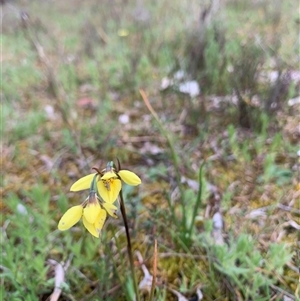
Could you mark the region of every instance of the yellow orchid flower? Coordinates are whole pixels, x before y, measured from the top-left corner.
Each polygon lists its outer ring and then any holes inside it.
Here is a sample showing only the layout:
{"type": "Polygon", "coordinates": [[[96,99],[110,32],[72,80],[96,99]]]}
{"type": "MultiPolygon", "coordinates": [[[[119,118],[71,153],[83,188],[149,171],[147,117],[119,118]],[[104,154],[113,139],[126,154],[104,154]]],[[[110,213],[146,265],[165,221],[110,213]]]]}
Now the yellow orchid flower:
{"type": "Polygon", "coordinates": [[[70,191],[79,191],[87,189],[89,189],[93,180],[93,179],[96,175],[97,184],[97,188],[100,196],[104,201],[105,202],[107,202],[111,204],[115,202],[118,196],[121,189],[121,182],[118,178],[118,176],[114,173],[110,174],[104,178],[102,179],[101,175],[97,176],[97,174],[93,173],[81,178],[77,181],[71,186],[70,191]]]}
{"type": "Polygon", "coordinates": [[[67,210],[60,220],[58,226],[58,230],[63,231],[67,230],[74,225],[82,218],[85,228],[94,236],[98,238],[107,216],[106,210],[114,217],[115,217],[113,210],[117,210],[117,207],[113,205],[107,207],[107,210],[102,209],[100,205],[97,197],[95,192],[91,191],[89,196],[86,201],[87,203],[85,207],[84,206],[85,202],[81,205],[74,206],[67,210]]]}
{"type": "Polygon", "coordinates": [[[95,177],[97,185],[98,192],[101,198],[107,203],[113,204],[117,199],[119,194],[122,187],[121,180],[127,184],[132,186],[136,186],[141,184],[141,179],[134,173],[128,170],[121,170],[117,172],[112,166],[114,164],[111,162],[109,162],[104,170],[100,172],[91,174],[85,176],[77,181],[71,186],[70,191],[79,191],[84,190],[90,188],[92,182],[95,177]]]}
{"type": "Polygon", "coordinates": [[[98,181],[97,185],[99,193],[103,200],[108,203],[113,203],[117,198],[120,192],[121,188],[122,188],[120,179],[126,183],[127,184],[132,186],[136,186],[140,184],[141,183],[141,179],[134,173],[130,171],[126,170],[121,170],[117,172],[110,166],[108,165],[111,163],[108,163],[107,167],[103,174],[101,178],[102,182],[98,181]]]}
{"type": "Polygon", "coordinates": [[[141,179],[133,172],[125,170],[116,171],[112,161],[109,162],[104,170],[100,171],[96,169],[97,173],[90,174],[81,178],[72,185],[70,189],[72,191],[79,191],[87,189],[90,189],[89,197],[80,205],[72,207],[63,215],[59,222],[58,227],[59,230],[64,231],[75,225],[81,218],[85,227],[93,236],[98,237],[105,222],[107,214],[117,219],[116,211],[117,207],[113,204],[117,199],[122,187],[122,181],[129,185],[135,186],[141,184],[141,179]],[[102,202],[98,196],[98,195],[104,200],[102,202]]]}

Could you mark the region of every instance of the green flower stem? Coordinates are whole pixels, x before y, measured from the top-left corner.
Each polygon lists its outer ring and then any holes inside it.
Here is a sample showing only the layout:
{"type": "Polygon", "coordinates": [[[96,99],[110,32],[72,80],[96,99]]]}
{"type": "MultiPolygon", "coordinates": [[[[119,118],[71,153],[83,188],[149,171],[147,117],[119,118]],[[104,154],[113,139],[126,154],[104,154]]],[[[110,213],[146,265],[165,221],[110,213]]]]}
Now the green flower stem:
{"type": "Polygon", "coordinates": [[[90,188],[90,192],[97,192],[98,188],[97,190],[96,181],[97,176],[98,178],[98,174],[94,174],[96,175],[94,176],[92,181],[91,184],[90,188]]]}
{"type": "Polygon", "coordinates": [[[134,266],[134,262],[133,258],[131,241],[130,237],[128,224],[126,212],[125,208],[124,201],[122,193],[122,189],[121,188],[120,195],[120,206],[121,212],[124,222],[126,234],[127,242],[127,248],[131,271],[134,285],[134,288],[136,296],[136,300],[139,301],[140,301],[140,297],[138,288],[136,276],[134,266]]]}
{"type": "Polygon", "coordinates": [[[194,208],[192,219],[190,226],[189,233],[189,238],[191,238],[194,227],[194,224],[197,213],[202,200],[203,186],[202,175],[203,177],[203,169],[205,164],[205,160],[201,165],[199,171],[199,187],[197,197],[196,204],[194,208]]]}

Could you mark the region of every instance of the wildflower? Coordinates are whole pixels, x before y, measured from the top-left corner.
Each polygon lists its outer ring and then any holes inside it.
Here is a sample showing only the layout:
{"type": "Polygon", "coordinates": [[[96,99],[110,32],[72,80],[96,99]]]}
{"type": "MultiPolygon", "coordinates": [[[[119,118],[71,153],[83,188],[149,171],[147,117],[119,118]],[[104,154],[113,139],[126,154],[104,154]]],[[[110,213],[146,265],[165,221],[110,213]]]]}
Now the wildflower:
{"type": "Polygon", "coordinates": [[[60,220],[58,225],[58,229],[62,231],[67,230],[73,226],[82,218],[83,224],[88,231],[95,237],[99,237],[101,231],[105,222],[107,215],[107,211],[111,215],[115,217],[114,210],[117,210],[117,207],[111,204],[110,204],[102,209],[99,203],[99,200],[95,192],[91,191],[89,196],[84,203],[80,205],[74,206],[67,210],[60,220]]]}
{"type": "Polygon", "coordinates": [[[140,178],[132,172],[127,170],[123,170],[117,171],[113,166],[113,162],[109,162],[104,170],[100,171],[96,169],[97,173],[90,174],[81,178],[72,185],[70,189],[72,191],[81,191],[89,188],[90,192],[88,198],[80,205],[71,207],[61,218],[58,225],[58,229],[62,231],[67,230],[76,224],[81,218],[85,227],[93,236],[98,237],[105,222],[107,214],[115,218],[117,217],[115,212],[118,208],[113,204],[117,199],[122,187],[122,181],[129,185],[135,186],[140,184],[141,182],[140,178]],[[98,195],[99,195],[103,200],[102,202],[98,195]]]}
{"type": "Polygon", "coordinates": [[[70,189],[72,191],[79,191],[84,190],[89,188],[92,180],[95,176],[96,178],[98,192],[100,196],[106,203],[113,204],[116,200],[119,194],[122,187],[121,180],[127,184],[132,186],[136,186],[140,184],[141,180],[136,174],[132,172],[127,170],[123,170],[117,171],[113,166],[113,162],[109,162],[104,170],[101,171],[97,170],[98,173],[94,173],[86,176],[80,179],[73,184],[70,189]]]}
{"type": "Polygon", "coordinates": [[[81,218],[86,229],[95,237],[99,237],[102,228],[105,222],[107,215],[107,213],[116,218],[115,211],[118,208],[112,204],[105,204],[103,209],[100,204],[100,200],[97,195],[95,189],[95,183],[97,176],[96,174],[92,180],[90,184],[90,192],[88,198],[80,205],[72,207],[64,214],[60,220],[58,225],[58,229],[62,231],[67,230],[77,223],[81,218]]]}

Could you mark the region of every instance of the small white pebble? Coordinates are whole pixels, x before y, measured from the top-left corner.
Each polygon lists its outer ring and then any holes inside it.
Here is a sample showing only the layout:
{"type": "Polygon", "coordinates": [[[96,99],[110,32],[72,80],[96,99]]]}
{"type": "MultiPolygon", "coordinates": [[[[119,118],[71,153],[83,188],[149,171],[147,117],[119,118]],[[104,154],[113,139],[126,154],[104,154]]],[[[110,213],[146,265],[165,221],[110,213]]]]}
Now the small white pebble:
{"type": "Polygon", "coordinates": [[[222,215],[218,212],[216,212],[213,216],[213,225],[214,229],[223,229],[223,222],[222,215]]]}
{"type": "Polygon", "coordinates": [[[55,114],[53,106],[49,105],[46,105],[44,108],[45,111],[48,119],[55,119],[55,114]]]}
{"type": "Polygon", "coordinates": [[[129,122],[129,116],[126,114],[121,114],[118,119],[121,124],[128,124],[129,122]]]}
{"type": "Polygon", "coordinates": [[[28,213],[28,212],[25,206],[24,205],[19,203],[17,206],[17,212],[23,215],[27,215],[28,213]]]}
{"type": "Polygon", "coordinates": [[[179,86],[179,91],[186,94],[189,94],[191,98],[198,96],[200,93],[200,88],[197,82],[195,81],[186,81],[188,82],[181,83],[179,86]]]}

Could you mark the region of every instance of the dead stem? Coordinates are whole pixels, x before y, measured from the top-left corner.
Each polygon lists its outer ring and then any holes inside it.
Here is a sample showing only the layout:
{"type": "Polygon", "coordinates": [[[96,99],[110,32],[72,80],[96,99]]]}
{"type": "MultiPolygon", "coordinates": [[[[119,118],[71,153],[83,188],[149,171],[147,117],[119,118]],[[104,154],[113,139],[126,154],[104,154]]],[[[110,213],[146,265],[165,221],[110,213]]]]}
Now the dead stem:
{"type": "Polygon", "coordinates": [[[153,268],[153,275],[151,288],[149,300],[150,301],[154,300],[154,295],[156,284],[157,267],[157,241],[155,238],[154,245],[154,251],[153,268]]]}

